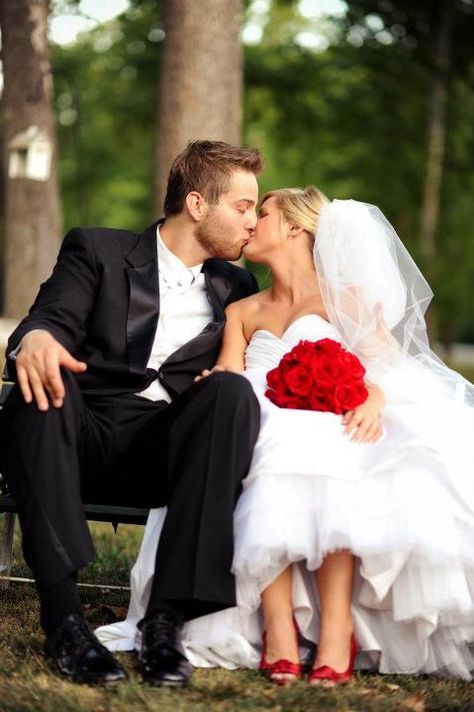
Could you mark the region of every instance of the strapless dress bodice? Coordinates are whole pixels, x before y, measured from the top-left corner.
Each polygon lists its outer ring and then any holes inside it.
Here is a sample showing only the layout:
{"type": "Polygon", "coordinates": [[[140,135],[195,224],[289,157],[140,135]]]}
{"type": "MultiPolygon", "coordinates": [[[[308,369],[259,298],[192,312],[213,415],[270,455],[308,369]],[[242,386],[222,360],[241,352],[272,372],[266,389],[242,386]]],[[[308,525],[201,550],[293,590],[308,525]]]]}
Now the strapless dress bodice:
{"type": "Polygon", "coordinates": [[[245,353],[245,370],[257,368],[274,368],[283,356],[288,352],[301,340],[315,341],[326,338],[341,341],[341,336],[335,327],[322,317],[316,314],[308,314],[300,317],[291,323],[280,337],[265,329],[259,329],[254,332],[250,340],[245,353]]]}

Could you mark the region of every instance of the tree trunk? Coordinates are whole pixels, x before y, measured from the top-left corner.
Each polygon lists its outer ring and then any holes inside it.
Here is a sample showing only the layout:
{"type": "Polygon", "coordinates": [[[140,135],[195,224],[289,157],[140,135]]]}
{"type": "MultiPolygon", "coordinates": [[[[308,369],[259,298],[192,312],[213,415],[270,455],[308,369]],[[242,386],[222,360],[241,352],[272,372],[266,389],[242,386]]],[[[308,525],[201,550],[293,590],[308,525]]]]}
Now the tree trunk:
{"type": "Polygon", "coordinates": [[[164,41],[159,102],[156,159],[156,213],[161,216],[167,177],[172,161],[190,140],[201,139],[221,140],[239,145],[241,140],[242,88],[242,56],[240,36],[242,7],[242,0],[204,0],[197,2],[190,0],[164,0],[164,27],[166,35],[164,41]]]}
{"type": "Polygon", "coordinates": [[[56,255],[61,233],[61,211],[57,176],[56,137],[53,107],[53,85],[47,36],[48,0],[2,0],[0,4],[0,19],[4,81],[2,104],[3,123],[2,136],[3,227],[4,291],[3,313],[5,317],[18,318],[25,314],[32,302],[40,284],[49,274],[56,255]],[[29,141],[30,149],[24,148],[29,141]]]}
{"type": "MultiPolygon", "coordinates": [[[[443,164],[446,141],[446,110],[448,95],[448,73],[450,61],[451,40],[454,12],[451,3],[442,0],[439,4],[440,13],[438,26],[435,40],[434,61],[435,72],[433,86],[431,109],[428,128],[428,142],[427,161],[421,217],[420,230],[420,245],[424,263],[424,269],[429,280],[435,277],[436,253],[436,244],[435,240],[438,222],[443,171],[443,164]]],[[[436,339],[438,335],[435,315],[432,308],[428,315],[428,323],[431,339],[436,339]]]]}

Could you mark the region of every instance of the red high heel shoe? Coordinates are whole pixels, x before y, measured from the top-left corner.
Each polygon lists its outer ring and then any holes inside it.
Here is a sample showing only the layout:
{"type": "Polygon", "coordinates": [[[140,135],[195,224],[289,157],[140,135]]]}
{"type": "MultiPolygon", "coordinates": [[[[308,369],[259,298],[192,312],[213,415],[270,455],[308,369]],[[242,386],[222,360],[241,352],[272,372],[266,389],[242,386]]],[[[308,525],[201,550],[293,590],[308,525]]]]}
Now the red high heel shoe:
{"type": "Polygon", "coordinates": [[[329,666],[324,665],[314,669],[308,674],[308,682],[313,685],[319,685],[327,687],[332,687],[343,684],[346,684],[352,680],[354,664],[358,649],[354,635],[352,633],[350,644],[350,658],[348,668],[342,672],[338,672],[329,666]]]}
{"type": "MultiPolygon", "coordinates": [[[[266,660],[267,645],[266,630],[262,636],[262,654],[259,669],[262,673],[266,675],[270,681],[280,686],[286,686],[292,684],[302,677],[302,667],[301,663],[294,663],[285,659],[280,659],[271,663],[266,660]]],[[[296,632],[299,637],[299,631],[296,622],[294,621],[296,632]]]]}

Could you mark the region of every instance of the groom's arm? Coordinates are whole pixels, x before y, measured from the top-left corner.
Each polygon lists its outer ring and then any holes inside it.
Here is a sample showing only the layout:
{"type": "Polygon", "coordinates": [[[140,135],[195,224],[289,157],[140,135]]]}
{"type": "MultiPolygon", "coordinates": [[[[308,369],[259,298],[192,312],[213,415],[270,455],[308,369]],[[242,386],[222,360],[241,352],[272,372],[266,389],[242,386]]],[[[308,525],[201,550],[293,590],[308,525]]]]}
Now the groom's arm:
{"type": "Polygon", "coordinates": [[[70,231],[65,238],[61,247],[56,265],[51,276],[42,286],[30,311],[10,337],[7,348],[7,376],[13,380],[17,379],[26,402],[31,402],[34,398],[40,410],[46,410],[48,406],[47,391],[58,408],[62,404],[64,392],[60,371],[61,366],[78,373],[87,367],[72,356],[84,339],[88,317],[92,309],[98,280],[93,250],[86,231],[77,228],[70,231]],[[9,358],[15,351],[15,360],[9,358]]]}
{"type": "Polygon", "coordinates": [[[15,348],[17,348],[24,336],[34,329],[47,330],[66,350],[75,351],[82,342],[85,336],[87,320],[93,305],[98,278],[94,252],[87,231],[75,227],[66,235],[60,249],[56,264],[50,277],[42,284],[28,315],[22,320],[9,339],[6,352],[7,358],[15,348]]]}
{"type": "Polygon", "coordinates": [[[49,393],[54,407],[61,407],[63,403],[65,392],[60,369],[65,368],[75,373],[81,373],[87,369],[86,363],[76,360],[48,331],[35,329],[24,336],[21,342],[21,348],[16,358],[16,377],[25,400],[28,404],[35,400],[39,410],[48,410],[49,404],[46,393],[49,393]]]}

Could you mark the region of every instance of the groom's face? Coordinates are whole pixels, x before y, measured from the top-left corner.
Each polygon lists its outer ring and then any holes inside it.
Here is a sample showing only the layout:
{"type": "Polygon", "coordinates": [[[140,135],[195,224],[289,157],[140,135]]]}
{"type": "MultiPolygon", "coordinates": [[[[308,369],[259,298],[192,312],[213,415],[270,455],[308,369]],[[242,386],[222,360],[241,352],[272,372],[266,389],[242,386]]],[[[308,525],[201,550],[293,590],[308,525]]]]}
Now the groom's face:
{"type": "Polygon", "coordinates": [[[220,195],[218,203],[209,207],[206,216],[195,228],[195,235],[197,240],[210,256],[230,260],[237,260],[241,256],[243,248],[254,231],[257,219],[256,212],[256,207],[258,200],[258,185],[254,174],[244,170],[235,170],[232,175],[228,191],[220,195]]]}

